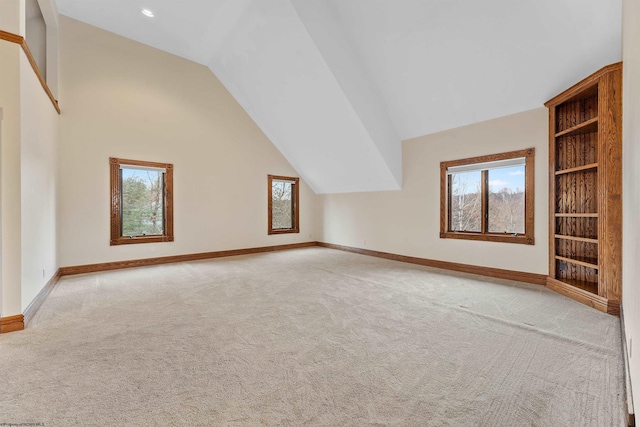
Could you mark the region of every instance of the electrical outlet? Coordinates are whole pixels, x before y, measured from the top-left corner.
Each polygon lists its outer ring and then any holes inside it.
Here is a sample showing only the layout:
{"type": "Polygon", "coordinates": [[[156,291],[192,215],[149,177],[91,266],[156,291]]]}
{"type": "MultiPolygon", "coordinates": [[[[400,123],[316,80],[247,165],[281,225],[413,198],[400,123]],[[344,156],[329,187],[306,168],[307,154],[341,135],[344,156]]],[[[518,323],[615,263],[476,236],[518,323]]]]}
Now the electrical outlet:
{"type": "Polygon", "coordinates": [[[309,233],[308,237],[310,238],[308,239],[312,239],[313,237],[312,233],[309,233]]]}
{"type": "Polygon", "coordinates": [[[43,269],[42,272],[42,277],[45,278],[45,269],[43,269]]]}
{"type": "Polygon", "coordinates": [[[366,245],[366,241],[367,243],[366,239],[363,239],[362,242],[363,245],[366,245]]]}

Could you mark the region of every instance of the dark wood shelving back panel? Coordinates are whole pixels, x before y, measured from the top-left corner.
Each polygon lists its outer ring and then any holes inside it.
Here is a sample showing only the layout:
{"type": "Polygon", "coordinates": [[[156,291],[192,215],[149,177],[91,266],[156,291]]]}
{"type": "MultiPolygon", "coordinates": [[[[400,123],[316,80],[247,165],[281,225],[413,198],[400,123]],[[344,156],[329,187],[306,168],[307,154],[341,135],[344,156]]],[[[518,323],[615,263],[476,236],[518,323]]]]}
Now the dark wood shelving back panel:
{"type": "Polygon", "coordinates": [[[558,175],[556,178],[556,187],[555,191],[556,197],[556,212],[561,213],[585,213],[598,212],[597,197],[598,196],[597,189],[598,180],[596,169],[590,169],[570,174],[558,175]]]}
{"type": "Polygon", "coordinates": [[[571,128],[598,116],[598,105],[597,88],[595,93],[583,99],[571,100],[561,104],[556,107],[556,134],[567,129],[571,128]]]}
{"type": "Polygon", "coordinates": [[[556,239],[555,243],[556,251],[556,255],[572,259],[583,260],[594,260],[593,263],[597,265],[598,251],[598,245],[594,243],[583,242],[563,239],[556,239]]]}
{"type": "Polygon", "coordinates": [[[592,133],[584,134],[572,136],[561,137],[557,139],[556,146],[556,171],[597,163],[598,161],[598,156],[597,133],[592,133]]]}
{"type": "Polygon", "coordinates": [[[580,217],[559,217],[555,219],[556,225],[555,234],[567,236],[573,236],[585,238],[597,239],[598,227],[598,218],[580,217]]]}

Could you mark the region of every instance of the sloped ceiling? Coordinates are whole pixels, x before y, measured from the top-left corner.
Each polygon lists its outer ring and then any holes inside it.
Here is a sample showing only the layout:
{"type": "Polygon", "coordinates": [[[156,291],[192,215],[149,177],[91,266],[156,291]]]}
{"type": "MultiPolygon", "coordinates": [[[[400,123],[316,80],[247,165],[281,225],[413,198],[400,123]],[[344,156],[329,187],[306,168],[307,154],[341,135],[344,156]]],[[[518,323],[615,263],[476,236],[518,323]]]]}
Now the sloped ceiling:
{"type": "Polygon", "coordinates": [[[580,0],[285,0],[57,0],[60,13],[208,66],[314,190],[318,193],[388,190],[398,189],[402,186],[401,140],[415,137],[535,108],[564,88],[601,67],[621,59],[621,1],[580,0]],[[154,19],[140,14],[143,7],[154,11],[154,19]]]}

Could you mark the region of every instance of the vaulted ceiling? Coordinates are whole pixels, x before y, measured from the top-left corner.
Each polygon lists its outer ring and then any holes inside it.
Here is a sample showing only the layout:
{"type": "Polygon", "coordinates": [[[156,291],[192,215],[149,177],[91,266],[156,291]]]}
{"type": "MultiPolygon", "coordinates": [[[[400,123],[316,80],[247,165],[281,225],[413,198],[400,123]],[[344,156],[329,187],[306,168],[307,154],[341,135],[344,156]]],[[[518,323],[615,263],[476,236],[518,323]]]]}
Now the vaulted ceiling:
{"type": "Polygon", "coordinates": [[[318,193],[389,190],[402,188],[401,140],[407,139],[539,107],[553,95],[606,64],[621,60],[621,0],[160,0],[56,0],[60,13],[143,43],[208,66],[312,188],[318,193]],[[154,11],[154,19],[140,13],[144,8],[154,11]]]}

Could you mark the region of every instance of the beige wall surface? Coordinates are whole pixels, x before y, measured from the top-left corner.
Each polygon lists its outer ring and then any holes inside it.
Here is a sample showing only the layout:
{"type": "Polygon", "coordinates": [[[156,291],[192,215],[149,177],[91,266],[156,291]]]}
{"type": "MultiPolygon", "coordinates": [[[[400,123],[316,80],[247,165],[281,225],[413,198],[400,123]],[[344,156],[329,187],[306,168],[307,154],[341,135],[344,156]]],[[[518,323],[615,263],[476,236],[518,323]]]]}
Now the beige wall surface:
{"type": "Polygon", "coordinates": [[[29,49],[43,77],[47,80],[47,49],[46,44],[47,32],[47,28],[37,0],[28,0],[26,4],[27,10],[27,16],[25,30],[25,39],[29,47],[29,49]]]}
{"type": "Polygon", "coordinates": [[[22,255],[21,259],[22,281],[21,312],[27,307],[57,270],[56,215],[57,181],[57,157],[59,129],[59,116],[41,85],[26,56],[22,54],[20,63],[21,75],[20,83],[21,139],[21,243],[22,255]]]}
{"type": "Polygon", "coordinates": [[[637,347],[640,339],[640,171],[640,4],[637,0],[624,0],[623,5],[623,197],[623,311],[630,359],[631,383],[634,387],[634,406],[636,411],[640,410],[640,354],[632,347],[637,347]]]}
{"type": "Polygon", "coordinates": [[[26,28],[25,11],[25,0],[0,0],[0,30],[24,36],[26,28]]]}
{"type": "Polygon", "coordinates": [[[0,265],[0,315],[3,317],[21,314],[21,197],[20,190],[21,186],[20,157],[21,137],[20,114],[20,59],[23,54],[21,47],[17,44],[4,41],[0,41],[0,107],[2,111],[2,117],[0,123],[0,265]]]}
{"type": "Polygon", "coordinates": [[[316,196],[305,183],[301,183],[300,234],[267,236],[267,174],[297,176],[296,172],[221,84],[208,68],[71,19],[60,16],[60,90],[61,106],[58,229],[60,265],[64,266],[283,244],[315,240],[313,233],[316,196]],[[167,243],[109,246],[110,229],[109,157],[174,163],[174,221],[175,242],[167,243]]]}
{"type": "Polygon", "coordinates": [[[403,189],[399,191],[324,195],[320,195],[318,233],[321,240],[325,242],[430,259],[543,274],[548,273],[548,138],[548,121],[546,107],[406,141],[403,146],[403,189]],[[522,149],[535,147],[535,245],[530,245],[446,239],[439,238],[440,224],[440,162],[522,149]]]}
{"type": "MultiPolygon", "coordinates": [[[[0,40],[0,109],[2,109],[0,143],[1,196],[0,201],[0,298],[0,315],[4,317],[21,314],[57,269],[56,210],[58,115],[37,77],[20,45],[0,40]]],[[[25,19],[24,0],[5,0],[0,7],[0,29],[23,34],[25,19]]]]}

